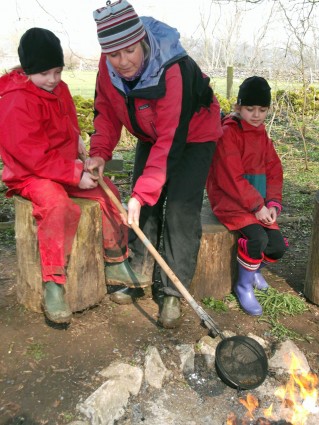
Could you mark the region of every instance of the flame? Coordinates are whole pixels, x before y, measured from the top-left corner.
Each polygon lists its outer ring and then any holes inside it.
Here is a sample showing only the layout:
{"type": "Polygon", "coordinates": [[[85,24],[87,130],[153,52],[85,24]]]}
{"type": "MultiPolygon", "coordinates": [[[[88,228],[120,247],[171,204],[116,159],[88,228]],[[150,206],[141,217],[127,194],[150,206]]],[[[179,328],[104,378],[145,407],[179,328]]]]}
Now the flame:
{"type": "Polygon", "coordinates": [[[247,416],[252,419],[254,418],[253,413],[255,409],[259,406],[258,399],[251,394],[249,393],[248,392],[246,400],[242,398],[239,399],[239,402],[245,406],[247,410],[246,415],[247,416]]]}
{"type": "Polygon", "coordinates": [[[226,425],[237,425],[237,419],[236,415],[232,412],[229,414],[228,414],[227,418],[226,425]]]}
{"type": "MultiPolygon", "coordinates": [[[[294,425],[305,425],[308,417],[310,413],[319,413],[319,408],[317,405],[318,395],[318,391],[316,387],[318,383],[318,378],[315,374],[301,370],[301,363],[296,356],[292,352],[291,361],[289,372],[290,372],[290,377],[288,383],[284,386],[279,387],[275,392],[275,394],[282,402],[282,407],[288,409],[285,413],[285,419],[289,421],[294,425]]],[[[268,408],[264,413],[265,417],[272,417],[272,409],[268,408]]]]}

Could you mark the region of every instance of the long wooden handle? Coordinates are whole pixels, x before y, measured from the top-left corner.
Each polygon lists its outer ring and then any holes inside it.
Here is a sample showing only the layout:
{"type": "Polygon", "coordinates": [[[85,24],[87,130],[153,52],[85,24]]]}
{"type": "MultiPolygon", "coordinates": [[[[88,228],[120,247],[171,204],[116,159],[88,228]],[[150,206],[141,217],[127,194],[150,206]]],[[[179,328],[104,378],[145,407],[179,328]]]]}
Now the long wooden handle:
{"type": "MultiPolygon", "coordinates": [[[[153,256],[160,266],[171,280],[175,286],[183,296],[196,311],[201,308],[187,290],[175,274],[155,248],[139,227],[134,223],[132,223],[131,226],[134,231],[143,243],[153,256]]],[[[100,176],[98,182],[103,189],[115,205],[121,214],[127,219],[127,213],[121,203],[104,181],[100,176]]]]}
{"type": "MultiPolygon", "coordinates": [[[[171,280],[175,286],[203,322],[207,328],[211,331],[214,336],[219,335],[223,338],[225,338],[223,334],[215,322],[195,300],[187,290],[175,274],[142,231],[134,222],[130,225],[134,231],[157,262],[171,280]]],[[[127,219],[127,213],[121,203],[101,177],[99,177],[98,182],[99,184],[117,208],[120,213],[127,219]]]]}

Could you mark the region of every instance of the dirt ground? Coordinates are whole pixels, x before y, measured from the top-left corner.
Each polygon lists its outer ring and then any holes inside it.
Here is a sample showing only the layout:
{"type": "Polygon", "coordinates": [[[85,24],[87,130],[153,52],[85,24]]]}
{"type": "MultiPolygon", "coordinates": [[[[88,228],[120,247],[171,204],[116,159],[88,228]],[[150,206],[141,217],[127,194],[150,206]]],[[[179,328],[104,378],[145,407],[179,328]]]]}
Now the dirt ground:
{"type": "MultiPolygon", "coordinates": [[[[0,350],[0,425],[61,425],[80,418],[75,404],[82,401],[100,386],[102,382],[98,372],[115,360],[120,360],[134,364],[139,364],[143,358],[147,347],[151,345],[157,347],[168,367],[175,346],[184,343],[196,343],[202,336],[207,335],[207,329],[201,326],[198,317],[188,305],[183,304],[183,322],[179,330],[165,330],[157,326],[158,303],[149,295],[133,305],[121,306],[112,303],[107,294],[101,304],[89,310],[74,315],[72,324],[67,328],[49,326],[42,315],[28,311],[17,303],[15,289],[16,259],[14,243],[0,245],[0,333],[1,337],[0,350]]],[[[302,292],[306,269],[311,226],[309,221],[296,222],[282,227],[284,235],[289,237],[291,247],[284,260],[265,272],[268,282],[275,288],[297,294],[302,292]]],[[[300,316],[279,319],[286,327],[299,333],[304,339],[294,341],[305,354],[311,367],[316,374],[319,370],[319,308],[309,303],[309,311],[300,316]]],[[[209,312],[223,330],[230,330],[238,334],[253,333],[276,343],[271,337],[269,325],[245,314],[239,309],[231,309],[222,313],[209,312]]],[[[180,410],[187,410],[186,402],[179,398],[176,402],[180,410]]]]}

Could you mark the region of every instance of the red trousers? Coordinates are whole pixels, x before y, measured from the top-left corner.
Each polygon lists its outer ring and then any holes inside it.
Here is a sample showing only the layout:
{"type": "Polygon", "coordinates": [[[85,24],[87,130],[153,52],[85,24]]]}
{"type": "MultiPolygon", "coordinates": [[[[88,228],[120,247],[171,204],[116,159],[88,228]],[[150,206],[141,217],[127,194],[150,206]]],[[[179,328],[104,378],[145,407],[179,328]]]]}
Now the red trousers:
{"type": "MultiPolygon", "coordinates": [[[[77,229],[81,213],[80,207],[73,202],[69,196],[94,200],[99,202],[102,212],[103,245],[105,254],[105,261],[112,262],[121,262],[128,257],[128,229],[122,222],[118,211],[101,187],[85,190],[75,187],[60,184],[50,180],[34,178],[26,187],[21,190],[20,195],[30,200],[33,206],[33,212],[37,225],[37,231],[42,271],[42,278],[44,282],[51,281],[62,284],[66,282],[66,270],[68,258],[71,252],[73,242],[77,229]]],[[[108,178],[103,178],[113,192],[120,199],[119,193],[116,187],[108,178]]]]}

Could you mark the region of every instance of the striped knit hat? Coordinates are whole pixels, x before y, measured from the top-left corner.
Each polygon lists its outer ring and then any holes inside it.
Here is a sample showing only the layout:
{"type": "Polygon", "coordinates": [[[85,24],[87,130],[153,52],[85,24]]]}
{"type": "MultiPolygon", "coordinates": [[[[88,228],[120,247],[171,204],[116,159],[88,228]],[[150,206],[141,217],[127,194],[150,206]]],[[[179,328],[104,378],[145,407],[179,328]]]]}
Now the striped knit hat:
{"type": "Polygon", "coordinates": [[[111,5],[111,1],[107,1],[106,6],[93,12],[93,17],[97,24],[97,33],[99,42],[104,53],[110,53],[131,46],[144,38],[145,34],[145,29],[140,19],[131,5],[125,0],[119,0],[111,5]]]}

